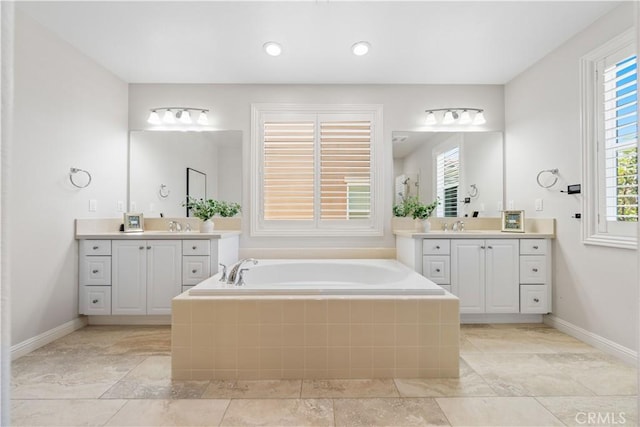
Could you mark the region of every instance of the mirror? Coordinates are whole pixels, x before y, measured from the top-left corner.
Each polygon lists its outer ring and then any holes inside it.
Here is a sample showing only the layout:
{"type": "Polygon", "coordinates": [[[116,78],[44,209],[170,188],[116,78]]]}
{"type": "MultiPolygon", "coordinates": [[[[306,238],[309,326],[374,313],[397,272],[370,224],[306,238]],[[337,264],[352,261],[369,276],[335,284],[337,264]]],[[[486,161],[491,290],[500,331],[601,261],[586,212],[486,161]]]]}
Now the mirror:
{"type": "Polygon", "coordinates": [[[417,195],[422,202],[430,202],[439,195],[442,203],[438,208],[437,216],[472,216],[476,210],[479,217],[498,217],[504,205],[503,152],[503,135],[499,132],[440,132],[394,131],[392,137],[394,164],[394,203],[398,203],[403,197],[417,195]],[[455,173],[457,163],[457,176],[455,173]]]}
{"type": "Polygon", "coordinates": [[[188,194],[192,191],[194,196],[210,198],[240,203],[242,202],[242,131],[213,131],[195,132],[173,131],[132,131],[130,135],[129,158],[129,211],[141,212],[146,217],[159,217],[161,213],[166,217],[185,217],[186,211],[182,204],[188,194]]]}

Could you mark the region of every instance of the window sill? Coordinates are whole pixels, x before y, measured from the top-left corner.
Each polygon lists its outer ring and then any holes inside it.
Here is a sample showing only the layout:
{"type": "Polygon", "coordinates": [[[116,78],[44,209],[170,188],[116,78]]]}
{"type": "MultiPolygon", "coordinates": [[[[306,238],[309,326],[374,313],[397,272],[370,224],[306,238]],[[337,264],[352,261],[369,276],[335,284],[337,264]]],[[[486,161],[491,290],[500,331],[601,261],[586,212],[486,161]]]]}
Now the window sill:
{"type": "Polygon", "coordinates": [[[637,242],[637,238],[633,237],[620,236],[616,236],[600,234],[589,236],[583,239],[583,244],[588,245],[602,246],[623,249],[637,250],[638,246],[637,242]]]}

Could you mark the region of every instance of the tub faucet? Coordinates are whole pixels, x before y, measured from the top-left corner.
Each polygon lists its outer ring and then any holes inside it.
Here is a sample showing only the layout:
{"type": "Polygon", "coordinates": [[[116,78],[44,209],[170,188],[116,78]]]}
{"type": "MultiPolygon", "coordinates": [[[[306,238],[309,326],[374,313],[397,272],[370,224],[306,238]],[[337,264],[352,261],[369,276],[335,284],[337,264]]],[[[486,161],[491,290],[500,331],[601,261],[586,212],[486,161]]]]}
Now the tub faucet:
{"type": "Polygon", "coordinates": [[[229,272],[227,280],[227,284],[232,284],[237,285],[239,280],[239,276],[238,272],[242,266],[246,262],[252,262],[255,266],[258,262],[258,260],[251,258],[247,258],[238,262],[232,266],[229,272]]]}
{"type": "Polygon", "coordinates": [[[221,276],[219,280],[221,282],[226,282],[227,280],[227,267],[225,264],[221,263],[219,263],[219,266],[221,270],[221,276]]]}

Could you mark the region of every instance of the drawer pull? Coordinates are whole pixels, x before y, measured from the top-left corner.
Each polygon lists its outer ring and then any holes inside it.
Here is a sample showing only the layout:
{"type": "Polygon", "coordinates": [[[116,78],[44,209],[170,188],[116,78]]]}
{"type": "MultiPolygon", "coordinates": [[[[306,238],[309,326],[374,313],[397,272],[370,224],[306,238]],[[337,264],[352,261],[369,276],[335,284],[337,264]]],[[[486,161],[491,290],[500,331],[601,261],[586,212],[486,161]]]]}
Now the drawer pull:
{"type": "Polygon", "coordinates": [[[144,246],[140,246],[139,249],[139,250],[143,250],[144,248],[144,246]]]}
{"type": "Polygon", "coordinates": [[[94,299],[93,301],[92,299],[92,304],[96,304],[100,301],[98,299],[94,299]]]}
{"type": "Polygon", "coordinates": [[[485,249],[485,246],[480,246],[480,249],[485,249]]]}
{"type": "Polygon", "coordinates": [[[193,274],[197,273],[197,271],[195,268],[193,271],[192,269],[192,273],[195,273],[193,274]]]}
{"type": "Polygon", "coordinates": [[[192,246],[192,250],[196,250],[197,248],[197,246],[192,246]]]}
{"type": "Polygon", "coordinates": [[[151,249],[151,246],[149,246],[145,247],[149,250],[151,249]]]}
{"type": "Polygon", "coordinates": [[[538,272],[538,269],[537,268],[533,268],[532,271],[534,272],[538,272]]]}
{"type": "Polygon", "coordinates": [[[436,268],[435,271],[439,273],[441,270],[438,268],[436,268]]]}
{"type": "Polygon", "coordinates": [[[491,246],[487,246],[488,249],[493,249],[493,247],[491,246]]]}
{"type": "Polygon", "coordinates": [[[92,250],[93,249],[94,250],[98,250],[99,248],[99,246],[93,246],[92,250]]]}
{"type": "Polygon", "coordinates": [[[100,271],[96,269],[92,270],[93,275],[94,274],[96,274],[100,271]]]}
{"type": "Polygon", "coordinates": [[[539,303],[539,298],[535,298],[532,300],[536,303],[539,303]]]}
{"type": "Polygon", "coordinates": [[[535,244],[532,248],[535,250],[539,249],[540,248],[536,245],[535,244]]]}
{"type": "Polygon", "coordinates": [[[440,248],[439,244],[438,246],[437,244],[435,247],[436,250],[439,250],[440,248]]]}

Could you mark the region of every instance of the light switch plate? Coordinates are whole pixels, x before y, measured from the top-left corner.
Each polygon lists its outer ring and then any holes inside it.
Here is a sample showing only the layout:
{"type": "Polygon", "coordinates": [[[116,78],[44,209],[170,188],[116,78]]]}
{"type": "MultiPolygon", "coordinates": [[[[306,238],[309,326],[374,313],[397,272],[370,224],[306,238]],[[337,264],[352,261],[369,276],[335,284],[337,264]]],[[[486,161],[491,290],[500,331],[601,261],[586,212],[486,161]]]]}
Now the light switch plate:
{"type": "Polygon", "coordinates": [[[97,210],[97,200],[95,199],[90,199],[89,202],[89,211],[92,212],[96,212],[97,210]]]}
{"type": "Polygon", "coordinates": [[[117,212],[124,212],[124,202],[122,201],[118,201],[117,204],[117,212]]]}
{"type": "Polygon", "coordinates": [[[508,208],[509,210],[513,210],[514,208],[514,202],[513,200],[509,200],[508,203],[508,208]]]}
{"type": "Polygon", "coordinates": [[[535,199],[535,210],[538,211],[543,211],[543,199],[539,198],[537,199],[535,199]]]}

